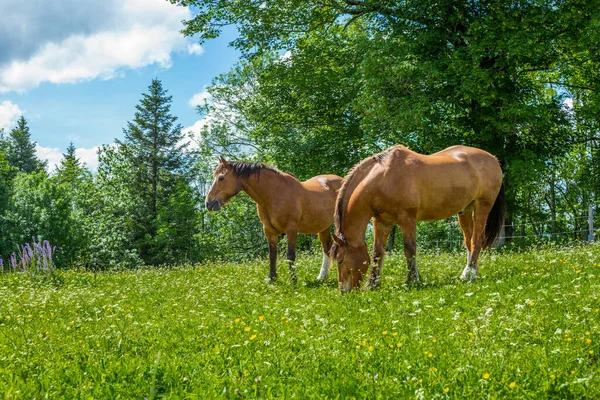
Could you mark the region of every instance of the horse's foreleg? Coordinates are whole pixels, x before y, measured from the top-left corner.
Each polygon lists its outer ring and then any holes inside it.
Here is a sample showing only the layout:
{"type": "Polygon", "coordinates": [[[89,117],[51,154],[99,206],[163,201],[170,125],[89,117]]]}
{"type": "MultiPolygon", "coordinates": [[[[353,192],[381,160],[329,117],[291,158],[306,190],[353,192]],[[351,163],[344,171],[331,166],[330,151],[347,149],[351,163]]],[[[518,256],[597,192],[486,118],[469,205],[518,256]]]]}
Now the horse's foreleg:
{"type": "Polygon", "coordinates": [[[478,277],[478,259],[483,243],[483,237],[487,218],[492,206],[482,200],[478,200],[475,207],[473,215],[473,232],[471,242],[471,253],[467,264],[461,276],[461,279],[466,280],[472,280],[478,277]]]}
{"type": "Polygon", "coordinates": [[[272,283],[277,279],[277,251],[278,235],[269,231],[265,230],[265,235],[267,239],[269,247],[269,257],[270,267],[268,281],[272,283]]]}
{"type": "Polygon", "coordinates": [[[405,217],[400,219],[400,225],[402,232],[405,256],[407,260],[408,272],[407,283],[416,282],[420,282],[420,276],[418,272],[416,258],[416,218],[405,217]]]}
{"type": "Polygon", "coordinates": [[[290,282],[296,284],[297,278],[295,268],[296,249],[296,245],[297,231],[294,229],[286,231],[287,241],[288,239],[287,259],[289,266],[290,278],[290,282]]]}
{"type": "Polygon", "coordinates": [[[379,286],[381,275],[383,260],[385,252],[385,245],[391,229],[391,226],[385,224],[375,218],[373,219],[374,235],[374,244],[372,258],[372,265],[370,277],[365,288],[374,288],[379,286]]]}
{"type": "Polygon", "coordinates": [[[320,272],[316,280],[323,280],[327,279],[329,270],[330,262],[329,252],[332,244],[332,240],[330,232],[330,228],[326,228],[328,229],[318,234],[322,246],[323,254],[323,260],[320,272]]]}

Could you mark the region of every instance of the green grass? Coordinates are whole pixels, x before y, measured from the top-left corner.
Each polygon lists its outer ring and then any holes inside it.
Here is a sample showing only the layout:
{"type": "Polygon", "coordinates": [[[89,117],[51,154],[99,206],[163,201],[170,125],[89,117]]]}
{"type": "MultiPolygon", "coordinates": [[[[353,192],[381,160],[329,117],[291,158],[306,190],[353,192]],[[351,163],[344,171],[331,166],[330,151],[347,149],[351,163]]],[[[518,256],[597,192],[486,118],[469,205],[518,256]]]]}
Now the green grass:
{"type": "MultiPolygon", "coordinates": [[[[223,264],[186,268],[107,273],[62,272],[62,284],[40,283],[24,274],[0,275],[0,392],[7,398],[245,398],[482,398],[600,398],[600,327],[600,245],[562,249],[545,249],[519,254],[486,253],[481,260],[481,278],[468,285],[457,280],[464,265],[463,254],[423,254],[418,261],[425,285],[406,288],[404,258],[397,254],[386,259],[381,290],[340,296],[333,269],[329,283],[315,286],[321,256],[300,255],[298,262],[299,282],[294,288],[283,281],[266,285],[267,263],[264,259],[247,265],[223,264]]],[[[280,266],[281,278],[287,271],[280,266]]]]}

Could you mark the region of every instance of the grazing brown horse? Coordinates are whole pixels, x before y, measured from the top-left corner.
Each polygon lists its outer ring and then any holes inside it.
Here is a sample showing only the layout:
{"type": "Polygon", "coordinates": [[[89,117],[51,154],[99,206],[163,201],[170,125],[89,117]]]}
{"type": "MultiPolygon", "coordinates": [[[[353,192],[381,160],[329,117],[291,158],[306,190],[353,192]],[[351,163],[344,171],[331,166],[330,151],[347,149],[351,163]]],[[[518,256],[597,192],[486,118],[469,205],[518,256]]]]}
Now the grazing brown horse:
{"type": "Polygon", "coordinates": [[[270,269],[269,280],[274,281],[277,276],[276,266],[277,260],[277,244],[280,234],[286,234],[288,242],[287,259],[289,263],[291,281],[296,282],[294,262],[297,233],[318,234],[324,254],[321,270],[317,279],[322,280],[327,278],[330,260],[329,253],[332,243],[330,230],[333,220],[336,197],[343,179],[335,175],[319,175],[302,183],[291,174],[281,172],[269,165],[228,161],[220,156],[219,163],[214,172],[214,181],[206,199],[207,210],[218,211],[232,197],[243,190],[256,202],[258,211],[269,246],[270,269]]]}
{"type": "Polygon", "coordinates": [[[477,277],[479,252],[491,245],[500,232],[504,215],[504,194],[502,182],[502,170],[496,158],[483,150],[464,146],[454,146],[431,155],[419,155],[400,144],[362,161],[354,167],[345,179],[337,199],[335,218],[336,230],[331,255],[337,261],[339,286],[343,293],[359,286],[368,268],[369,260],[365,239],[365,233],[369,220],[373,217],[374,245],[372,259],[373,265],[367,287],[378,286],[384,254],[384,246],[392,226],[397,223],[401,227],[408,267],[408,282],[420,280],[416,260],[416,222],[445,219],[457,213],[468,255],[467,265],[462,274],[461,279],[473,279],[477,277]]]}

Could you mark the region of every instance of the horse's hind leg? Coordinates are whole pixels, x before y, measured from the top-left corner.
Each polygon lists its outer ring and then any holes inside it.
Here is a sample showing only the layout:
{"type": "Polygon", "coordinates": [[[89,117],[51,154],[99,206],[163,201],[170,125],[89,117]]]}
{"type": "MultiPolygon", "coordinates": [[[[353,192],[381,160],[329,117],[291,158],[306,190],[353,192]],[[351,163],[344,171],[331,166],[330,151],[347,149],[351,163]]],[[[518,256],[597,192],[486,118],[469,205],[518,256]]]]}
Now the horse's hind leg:
{"type": "Polygon", "coordinates": [[[330,227],[328,227],[327,230],[323,231],[318,234],[322,246],[323,254],[323,259],[321,269],[317,280],[323,280],[327,279],[329,270],[330,262],[329,252],[331,248],[332,244],[332,240],[330,232],[330,227]]]}
{"type": "Polygon", "coordinates": [[[408,272],[407,283],[416,282],[420,281],[420,277],[418,272],[416,258],[416,218],[413,216],[404,215],[399,217],[399,223],[401,228],[403,239],[405,256],[407,260],[408,272]]]}
{"type": "Polygon", "coordinates": [[[478,274],[478,259],[483,243],[483,237],[488,216],[491,210],[492,206],[489,202],[482,200],[478,200],[476,203],[473,214],[473,231],[471,241],[471,250],[468,262],[461,276],[461,279],[470,280],[477,278],[478,274]]]}
{"type": "Polygon", "coordinates": [[[296,247],[297,231],[294,227],[294,229],[290,229],[286,231],[286,234],[288,242],[287,256],[287,260],[289,264],[289,269],[290,277],[289,275],[290,282],[295,284],[297,281],[296,271],[295,269],[296,247]]]}
{"type": "Polygon", "coordinates": [[[370,277],[365,288],[374,288],[379,286],[384,255],[385,253],[385,245],[391,229],[391,226],[385,224],[376,218],[373,218],[374,236],[374,243],[372,261],[373,259],[370,277]]]}
{"type": "Polygon", "coordinates": [[[464,240],[464,245],[467,251],[467,264],[465,269],[463,272],[462,276],[463,280],[470,269],[471,256],[472,252],[472,239],[474,226],[473,217],[473,209],[471,208],[466,210],[462,213],[458,215],[459,224],[463,232],[464,240]]]}

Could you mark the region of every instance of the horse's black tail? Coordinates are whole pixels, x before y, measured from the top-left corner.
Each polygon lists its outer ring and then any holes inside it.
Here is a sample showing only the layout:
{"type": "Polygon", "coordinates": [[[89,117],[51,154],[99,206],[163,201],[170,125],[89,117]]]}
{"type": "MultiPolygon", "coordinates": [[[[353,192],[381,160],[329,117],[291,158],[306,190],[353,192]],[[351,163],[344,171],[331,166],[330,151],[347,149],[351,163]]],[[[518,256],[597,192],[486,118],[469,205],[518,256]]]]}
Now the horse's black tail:
{"type": "Polygon", "coordinates": [[[501,232],[504,221],[506,207],[504,186],[502,183],[499,193],[491,210],[488,216],[485,229],[483,244],[483,249],[491,247],[494,242],[501,232]]]}

